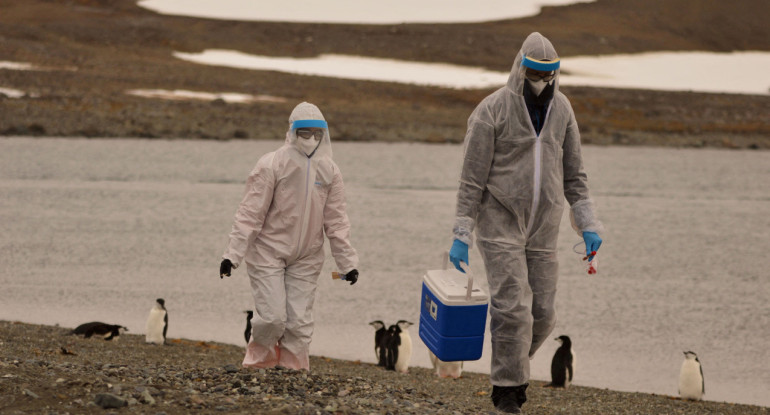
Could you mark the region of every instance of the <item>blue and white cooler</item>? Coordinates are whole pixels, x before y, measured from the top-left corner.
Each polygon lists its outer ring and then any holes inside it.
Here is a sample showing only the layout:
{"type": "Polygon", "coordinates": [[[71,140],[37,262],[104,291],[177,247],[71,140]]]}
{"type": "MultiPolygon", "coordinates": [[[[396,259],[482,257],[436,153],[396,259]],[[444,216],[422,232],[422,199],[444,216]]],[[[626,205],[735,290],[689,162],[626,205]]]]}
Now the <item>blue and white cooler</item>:
{"type": "Polygon", "coordinates": [[[481,289],[473,287],[473,279],[470,273],[465,274],[453,268],[440,270],[429,270],[423,278],[422,291],[422,302],[420,315],[419,336],[429,349],[442,361],[468,361],[481,359],[488,306],[488,294],[481,289]]]}

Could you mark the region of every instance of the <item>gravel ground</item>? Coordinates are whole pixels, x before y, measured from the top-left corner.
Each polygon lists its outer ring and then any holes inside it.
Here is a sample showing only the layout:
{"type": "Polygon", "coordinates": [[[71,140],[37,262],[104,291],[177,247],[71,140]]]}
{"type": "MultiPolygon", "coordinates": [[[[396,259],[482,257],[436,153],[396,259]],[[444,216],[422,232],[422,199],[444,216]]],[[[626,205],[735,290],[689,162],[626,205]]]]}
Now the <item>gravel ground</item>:
{"type": "MultiPolygon", "coordinates": [[[[408,374],[395,373],[367,363],[345,361],[312,356],[310,372],[281,369],[257,370],[240,368],[243,351],[239,346],[171,338],[166,346],[147,345],[142,335],[124,334],[116,342],[70,336],[67,328],[0,321],[0,414],[24,413],[73,414],[96,413],[184,414],[191,413],[333,414],[492,414],[488,374],[464,373],[460,379],[438,379],[429,368],[411,368],[408,374]]],[[[529,414],[769,414],[766,407],[704,401],[692,402],[665,396],[573,386],[568,390],[544,388],[542,382],[532,382],[524,409],[529,414]]]]}

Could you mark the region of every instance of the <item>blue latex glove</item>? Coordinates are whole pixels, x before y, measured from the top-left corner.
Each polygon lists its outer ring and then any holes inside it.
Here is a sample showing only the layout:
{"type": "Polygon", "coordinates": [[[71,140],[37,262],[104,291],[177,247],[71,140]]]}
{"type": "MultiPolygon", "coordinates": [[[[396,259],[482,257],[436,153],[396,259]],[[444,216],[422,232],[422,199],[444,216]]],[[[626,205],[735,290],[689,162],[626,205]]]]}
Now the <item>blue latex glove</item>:
{"type": "Polygon", "coordinates": [[[451,262],[455,265],[456,269],[464,273],[460,266],[461,261],[465,263],[465,264],[469,264],[468,255],[468,245],[460,240],[455,239],[449,252],[449,258],[451,262]]]}
{"type": "Polygon", "coordinates": [[[583,231],[582,234],[585,243],[586,249],[586,253],[589,262],[594,259],[594,255],[598,250],[602,243],[602,239],[596,233],[592,232],[587,232],[583,231]]]}

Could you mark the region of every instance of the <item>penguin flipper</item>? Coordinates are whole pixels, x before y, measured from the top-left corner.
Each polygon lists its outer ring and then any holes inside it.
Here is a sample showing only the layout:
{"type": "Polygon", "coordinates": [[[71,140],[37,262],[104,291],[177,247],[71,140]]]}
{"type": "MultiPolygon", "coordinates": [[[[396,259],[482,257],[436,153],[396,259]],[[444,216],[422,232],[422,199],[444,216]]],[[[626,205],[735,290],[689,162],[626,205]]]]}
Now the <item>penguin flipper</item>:
{"type": "Polygon", "coordinates": [[[163,343],[165,346],[166,342],[166,338],[168,326],[168,312],[166,312],[164,316],[164,320],[163,339],[163,343]]]}

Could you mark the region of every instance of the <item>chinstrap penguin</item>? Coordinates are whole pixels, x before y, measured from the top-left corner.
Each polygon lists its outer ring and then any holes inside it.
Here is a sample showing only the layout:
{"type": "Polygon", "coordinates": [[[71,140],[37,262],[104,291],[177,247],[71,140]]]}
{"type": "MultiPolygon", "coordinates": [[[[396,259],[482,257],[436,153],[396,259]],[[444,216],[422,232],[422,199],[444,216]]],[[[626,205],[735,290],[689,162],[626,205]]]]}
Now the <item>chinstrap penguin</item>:
{"type": "Polygon", "coordinates": [[[243,312],[247,314],[246,321],[246,327],[244,333],[244,337],[247,344],[249,343],[251,336],[252,327],[251,324],[251,320],[253,317],[253,312],[252,310],[248,310],[243,312]]]}
{"type": "Polygon", "coordinates": [[[572,346],[571,340],[567,335],[562,335],[554,339],[561,344],[553,356],[551,367],[551,373],[552,381],[545,387],[552,387],[569,388],[573,379],[575,362],[575,358],[572,346]]]}
{"type": "Polygon", "coordinates": [[[429,350],[429,355],[432,365],[436,372],[436,375],[442,378],[450,377],[453,378],[460,378],[462,373],[463,363],[462,361],[443,361],[437,358],[435,354],[429,350]]]}
{"type": "Polygon", "coordinates": [[[396,370],[395,366],[398,359],[398,355],[400,343],[400,334],[401,330],[397,324],[389,326],[384,338],[385,348],[385,370],[396,370]]]}
{"type": "Polygon", "coordinates": [[[376,320],[368,323],[375,328],[375,336],[374,345],[375,357],[378,361],[377,366],[385,367],[386,365],[387,354],[388,332],[383,321],[379,320],[376,320]]]}
{"type": "Polygon", "coordinates": [[[165,344],[168,325],[168,314],[166,309],[164,299],[158,298],[154,306],[150,311],[146,325],[146,342],[156,344],[165,344]]]}
{"type": "Polygon", "coordinates": [[[691,400],[700,400],[705,392],[705,383],[701,364],[695,352],[689,351],[684,352],[685,358],[680,369],[679,386],[678,390],[681,398],[691,400]]]}
{"type": "Polygon", "coordinates": [[[129,330],[125,327],[120,325],[116,325],[99,322],[88,322],[80,325],[70,332],[70,334],[79,335],[84,335],[84,338],[89,338],[95,335],[103,336],[104,340],[109,341],[113,339],[118,340],[121,333],[129,330]]]}
{"type": "Polygon", "coordinates": [[[397,356],[395,364],[395,370],[402,373],[407,373],[411,358],[412,350],[412,341],[408,329],[413,323],[403,320],[399,320],[397,324],[399,330],[395,332],[398,338],[397,347],[397,356]]]}

